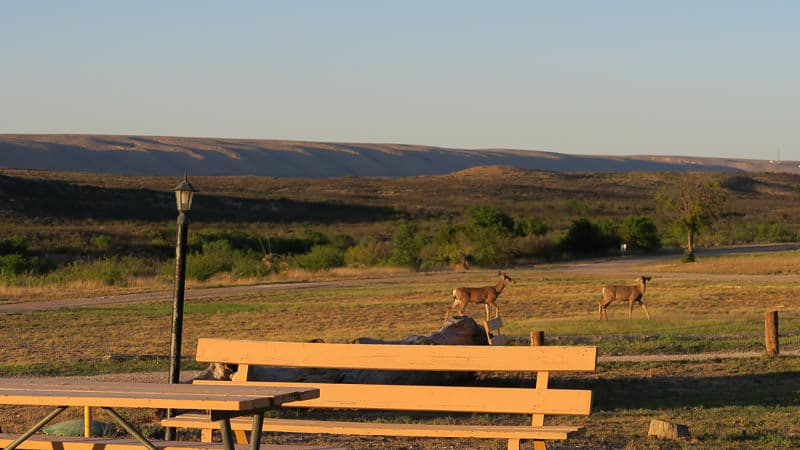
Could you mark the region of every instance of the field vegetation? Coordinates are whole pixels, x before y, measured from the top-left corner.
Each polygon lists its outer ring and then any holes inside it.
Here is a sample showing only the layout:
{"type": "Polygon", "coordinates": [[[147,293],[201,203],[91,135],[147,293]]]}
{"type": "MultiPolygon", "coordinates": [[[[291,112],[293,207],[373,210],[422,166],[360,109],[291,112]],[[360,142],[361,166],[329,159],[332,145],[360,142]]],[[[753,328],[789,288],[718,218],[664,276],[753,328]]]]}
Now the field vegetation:
{"type": "MultiPolygon", "coordinates": [[[[526,345],[530,330],[544,330],[548,344],[598,345],[601,357],[597,373],[555,375],[554,385],[591,388],[596,398],[591,416],[554,420],[587,425],[587,436],[564,443],[567,448],[638,449],[751,449],[800,447],[800,253],[793,251],[698,257],[693,264],[680,263],[680,253],[668,251],[683,242],[656,204],[656,194],[679,179],[679,174],[558,174],[485,167],[444,176],[383,179],[292,180],[264,178],[199,178],[190,180],[201,192],[190,215],[189,285],[196,288],[235,283],[271,283],[245,293],[196,298],[186,303],[184,322],[184,371],[203,369],[192,361],[198,337],[215,337],[348,342],[358,337],[397,339],[439,330],[453,287],[493,284],[500,266],[516,280],[500,297],[506,333],[515,337],[514,345],[526,345]],[[611,304],[608,321],[597,320],[601,285],[609,283],[631,284],[642,273],[654,277],[644,298],[653,320],[634,308],[634,320],[627,321],[627,305],[611,304]],[[743,357],[740,352],[763,352],[764,311],[780,310],[781,357],[743,357]],[[645,436],[651,418],[689,424],[692,437],[688,442],[660,442],[645,436]],[[644,235],[634,253],[661,256],[653,259],[620,258],[614,245],[644,235]],[[588,256],[577,253],[587,238],[604,243],[588,256]],[[451,270],[466,257],[473,265],[466,271],[451,270]],[[309,279],[334,282],[296,285],[309,279]],[[573,265],[576,256],[594,258],[573,265]]],[[[171,189],[179,180],[4,170],[0,172],[0,262],[2,273],[1,303],[168,289],[174,264],[175,214],[171,189]]],[[[166,380],[171,304],[149,301],[0,315],[0,376],[95,376],[166,380]]],[[[797,241],[800,211],[795,201],[800,177],[775,174],[706,174],[721,181],[727,199],[725,213],[695,241],[699,248],[728,244],[797,241]]],[[[308,441],[364,448],[504,448],[503,442],[414,439],[365,439],[310,437],[308,441]]],[[[0,407],[0,423],[6,432],[19,431],[43,413],[37,409],[0,407]]],[[[525,419],[428,415],[423,420],[525,423],[525,419]]],[[[131,410],[124,413],[156,435],[160,432],[154,412],[131,410]]],[[[529,373],[507,380],[486,375],[486,383],[532,383],[529,373]]],[[[304,436],[279,435],[273,441],[299,443],[304,436]]],[[[480,319],[484,308],[470,304],[464,312],[480,319]]]]}
{"type": "MultiPolygon", "coordinates": [[[[505,167],[483,167],[447,175],[398,178],[285,179],[262,177],[200,177],[191,180],[200,191],[190,216],[188,276],[190,283],[249,282],[261,279],[287,279],[304,270],[310,275],[335,268],[369,269],[399,267],[420,270],[473,267],[505,267],[524,262],[550,262],[577,257],[617,254],[621,243],[626,243],[630,252],[639,253],[677,249],[685,243],[684,232],[659,198],[683,185],[688,175],[665,173],[572,174],[529,171],[505,167]]],[[[159,177],[139,177],[1,169],[0,178],[0,285],[12,293],[14,287],[39,288],[107,285],[127,289],[168,286],[174,262],[175,214],[171,190],[176,180],[159,177]]],[[[693,174],[698,182],[715,183],[726,200],[712,225],[697,235],[695,245],[702,247],[733,244],[796,241],[800,224],[800,209],[794,201],[800,186],[800,176],[785,174],[693,174]]]]}

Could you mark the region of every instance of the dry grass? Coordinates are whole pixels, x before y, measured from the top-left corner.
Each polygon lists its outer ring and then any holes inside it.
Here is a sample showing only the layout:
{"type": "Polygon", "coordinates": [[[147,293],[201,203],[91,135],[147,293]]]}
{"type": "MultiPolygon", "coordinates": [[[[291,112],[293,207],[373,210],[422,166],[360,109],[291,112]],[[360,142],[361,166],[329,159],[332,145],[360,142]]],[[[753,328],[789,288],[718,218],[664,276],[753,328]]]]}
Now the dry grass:
{"type": "MultiPolygon", "coordinates": [[[[498,299],[508,334],[526,336],[531,329],[544,330],[547,337],[565,340],[587,339],[600,345],[602,355],[685,351],[746,350],[763,345],[763,312],[781,306],[781,329],[789,334],[782,339],[783,350],[800,348],[796,333],[800,320],[800,286],[791,275],[737,274],[742,266],[787,267],[800,263],[798,251],[771,255],[749,255],[733,258],[705,259],[690,267],[697,272],[670,270],[671,264],[645,266],[653,279],[645,298],[654,320],[646,321],[637,309],[633,321],[627,321],[627,306],[611,304],[608,321],[597,321],[596,309],[603,283],[628,282],[644,268],[629,266],[618,272],[578,272],[546,266],[508,269],[515,281],[498,299]]],[[[587,418],[556,419],[587,424],[587,437],[569,442],[582,448],[742,448],[795,448],[800,442],[799,406],[800,358],[785,357],[777,359],[717,360],[702,362],[602,363],[597,373],[582,377],[554,378],[555,383],[588,385],[596,394],[594,413],[587,418]],[[657,443],[646,437],[647,422],[653,417],[689,423],[695,443],[657,443]]],[[[187,301],[184,322],[184,356],[191,358],[198,338],[208,336],[257,339],[349,341],[360,336],[398,340],[410,334],[428,334],[440,327],[453,287],[490,285],[496,279],[496,270],[475,270],[467,272],[401,273],[350,272],[322,274],[325,280],[346,278],[344,283],[321,283],[315,286],[289,284],[280,289],[262,289],[239,295],[187,301]]],[[[166,303],[146,303],[0,316],[0,369],[21,366],[44,368],[66,361],[104,371],[126,370],[126,363],[103,363],[105,356],[115,354],[166,355],[169,341],[170,305],[166,303]]],[[[466,440],[314,438],[317,443],[334,443],[360,448],[503,448],[503,442],[466,440]]],[[[34,414],[0,408],[0,421],[7,431],[14,431],[34,414]]],[[[470,304],[465,313],[481,319],[484,308],[470,304]]],[[[290,435],[275,437],[275,441],[300,443],[301,437],[290,435]]],[[[154,417],[140,417],[143,422],[157,423],[154,417]]],[[[295,279],[305,279],[313,274],[297,273],[295,279]]]]}

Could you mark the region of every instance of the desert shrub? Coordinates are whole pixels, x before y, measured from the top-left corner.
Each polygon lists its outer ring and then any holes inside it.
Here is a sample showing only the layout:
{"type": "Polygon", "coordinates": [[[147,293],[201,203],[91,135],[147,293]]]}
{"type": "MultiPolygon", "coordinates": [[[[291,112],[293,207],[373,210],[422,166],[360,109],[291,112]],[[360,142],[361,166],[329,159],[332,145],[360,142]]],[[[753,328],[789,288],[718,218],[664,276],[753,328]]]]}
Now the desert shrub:
{"type": "Polygon", "coordinates": [[[45,274],[55,269],[55,264],[45,258],[34,256],[28,256],[16,253],[10,254],[0,255],[0,280],[5,284],[19,284],[20,280],[16,280],[21,276],[35,276],[45,274]]]}
{"type": "Polygon", "coordinates": [[[473,249],[473,244],[466,231],[466,227],[455,224],[449,223],[443,223],[434,230],[433,237],[430,242],[423,247],[421,256],[424,268],[432,268],[450,265],[464,264],[471,256],[473,249]]]}
{"type": "Polygon", "coordinates": [[[266,266],[260,254],[256,252],[252,252],[234,251],[232,255],[231,273],[236,277],[245,278],[263,277],[270,273],[271,268],[266,266]]]}
{"type": "Polygon", "coordinates": [[[186,267],[186,277],[192,279],[203,281],[207,280],[218,273],[231,271],[233,264],[233,253],[230,242],[226,240],[219,240],[204,243],[201,252],[193,252],[187,256],[186,267]]]}
{"type": "Polygon", "coordinates": [[[387,264],[390,260],[392,255],[392,244],[390,242],[376,238],[369,238],[361,241],[354,245],[347,248],[345,255],[345,260],[346,264],[354,266],[378,266],[387,264]]]}
{"type": "Polygon", "coordinates": [[[111,238],[106,235],[96,235],[91,237],[89,241],[92,246],[97,249],[102,251],[106,251],[110,249],[111,245],[111,238]]]}
{"type": "Polygon", "coordinates": [[[330,242],[329,238],[323,233],[310,227],[305,227],[299,233],[300,237],[306,241],[312,246],[329,244],[330,242]]]}
{"type": "Polygon", "coordinates": [[[534,217],[526,217],[516,221],[514,225],[514,231],[517,236],[544,236],[549,230],[548,226],[541,219],[534,217]]]}
{"type": "Polygon", "coordinates": [[[0,255],[5,255],[14,254],[25,255],[28,251],[27,237],[20,235],[16,235],[6,238],[0,239],[0,255]]]}
{"type": "Polygon", "coordinates": [[[338,234],[333,236],[330,240],[330,244],[344,251],[353,246],[356,245],[356,240],[352,236],[345,234],[338,234]]]}
{"type": "Polygon", "coordinates": [[[789,229],[786,225],[773,223],[753,225],[747,227],[745,236],[748,242],[794,242],[796,239],[796,233],[789,229]]]}
{"type": "Polygon", "coordinates": [[[156,276],[162,267],[150,259],[126,256],[122,258],[114,257],[107,257],[91,260],[80,260],[72,262],[62,270],[55,273],[50,277],[50,282],[83,281],[101,281],[108,286],[126,286],[131,277],[156,276]]]}
{"type": "Polygon", "coordinates": [[[523,258],[529,258],[540,259],[548,261],[556,259],[559,255],[559,249],[557,243],[550,238],[544,236],[530,235],[519,237],[516,241],[516,248],[519,256],[523,258]]]}
{"type": "Polygon", "coordinates": [[[174,227],[160,227],[158,228],[150,228],[145,231],[144,235],[152,246],[160,247],[165,246],[174,246],[176,241],[177,231],[174,227]]]}
{"type": "Polygon", "coordinates": [[[317,245],[313,247],[309,253],[302,255],[295,256],[295,263],[300,267],[307,270],[316,271],[344,266],[345,262],[344,251],[333,245],[328,244],[326,245],[317,245]]]}
{"type": "Polygon", "coordinates": [[[15,253],[16,254],[5,254],[0,257],[0,275],[5,279],[22,273],[26,271],[28,266],[26,258],[23,255],[15,253]]]}

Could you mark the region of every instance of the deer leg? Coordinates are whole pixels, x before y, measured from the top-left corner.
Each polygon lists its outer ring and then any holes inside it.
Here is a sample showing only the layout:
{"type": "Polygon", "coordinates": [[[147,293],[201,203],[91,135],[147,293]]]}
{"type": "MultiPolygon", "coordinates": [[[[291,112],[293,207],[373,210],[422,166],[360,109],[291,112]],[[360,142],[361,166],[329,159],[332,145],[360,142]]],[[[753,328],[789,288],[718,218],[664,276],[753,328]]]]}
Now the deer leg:
{"type": "Polygon", "coordinates": [[[497,304],[493,304],[493,305],[495,309],[495,319],[498,318],[499,314],[499,306],[497,304]]]}
{"type": "Polygon", "coordinates": [[[484,305],[485,307],[486,315],[486,319],[488,322],[489,318],[489,305],[490,304],[486,303],[484,305]]]}
{"type": "Polygon", "coordinates": [[[629,320],[633,319],[632,318],[632,311],[634,303],[634,301],[630,301],[629,304],[629,320]]]}
{"type": "Polygon", "coordinates": [[[650,316],[648,312],[646,307],[643,302],[639,302],[639,303],[642,307],[643,308],[648,320],[650,320],[650,316]]]}
{"type": "Polygon", "coordinates": [[[458,306],[459,302],[458,299],[455,299],[453,303],[450,307],[446,308],[446,313],[444,321],[446,323],[449,317],[453,310],[454,309],[458,306]]]}

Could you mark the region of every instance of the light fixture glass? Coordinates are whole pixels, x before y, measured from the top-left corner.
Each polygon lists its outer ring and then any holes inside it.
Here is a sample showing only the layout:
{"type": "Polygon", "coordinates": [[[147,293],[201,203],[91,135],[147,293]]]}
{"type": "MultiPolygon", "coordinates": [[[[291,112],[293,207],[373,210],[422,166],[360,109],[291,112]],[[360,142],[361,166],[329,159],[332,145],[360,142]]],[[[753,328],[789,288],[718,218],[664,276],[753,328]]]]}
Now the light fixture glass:
{"type": "Polygon", "coordinates": [[[188,178],[186,175],[184,179],[175,189],[177,208],[179,212],[185,213],[190,210],[194,194],[196,191],[192,185],[188,182],[188,178]]]}

